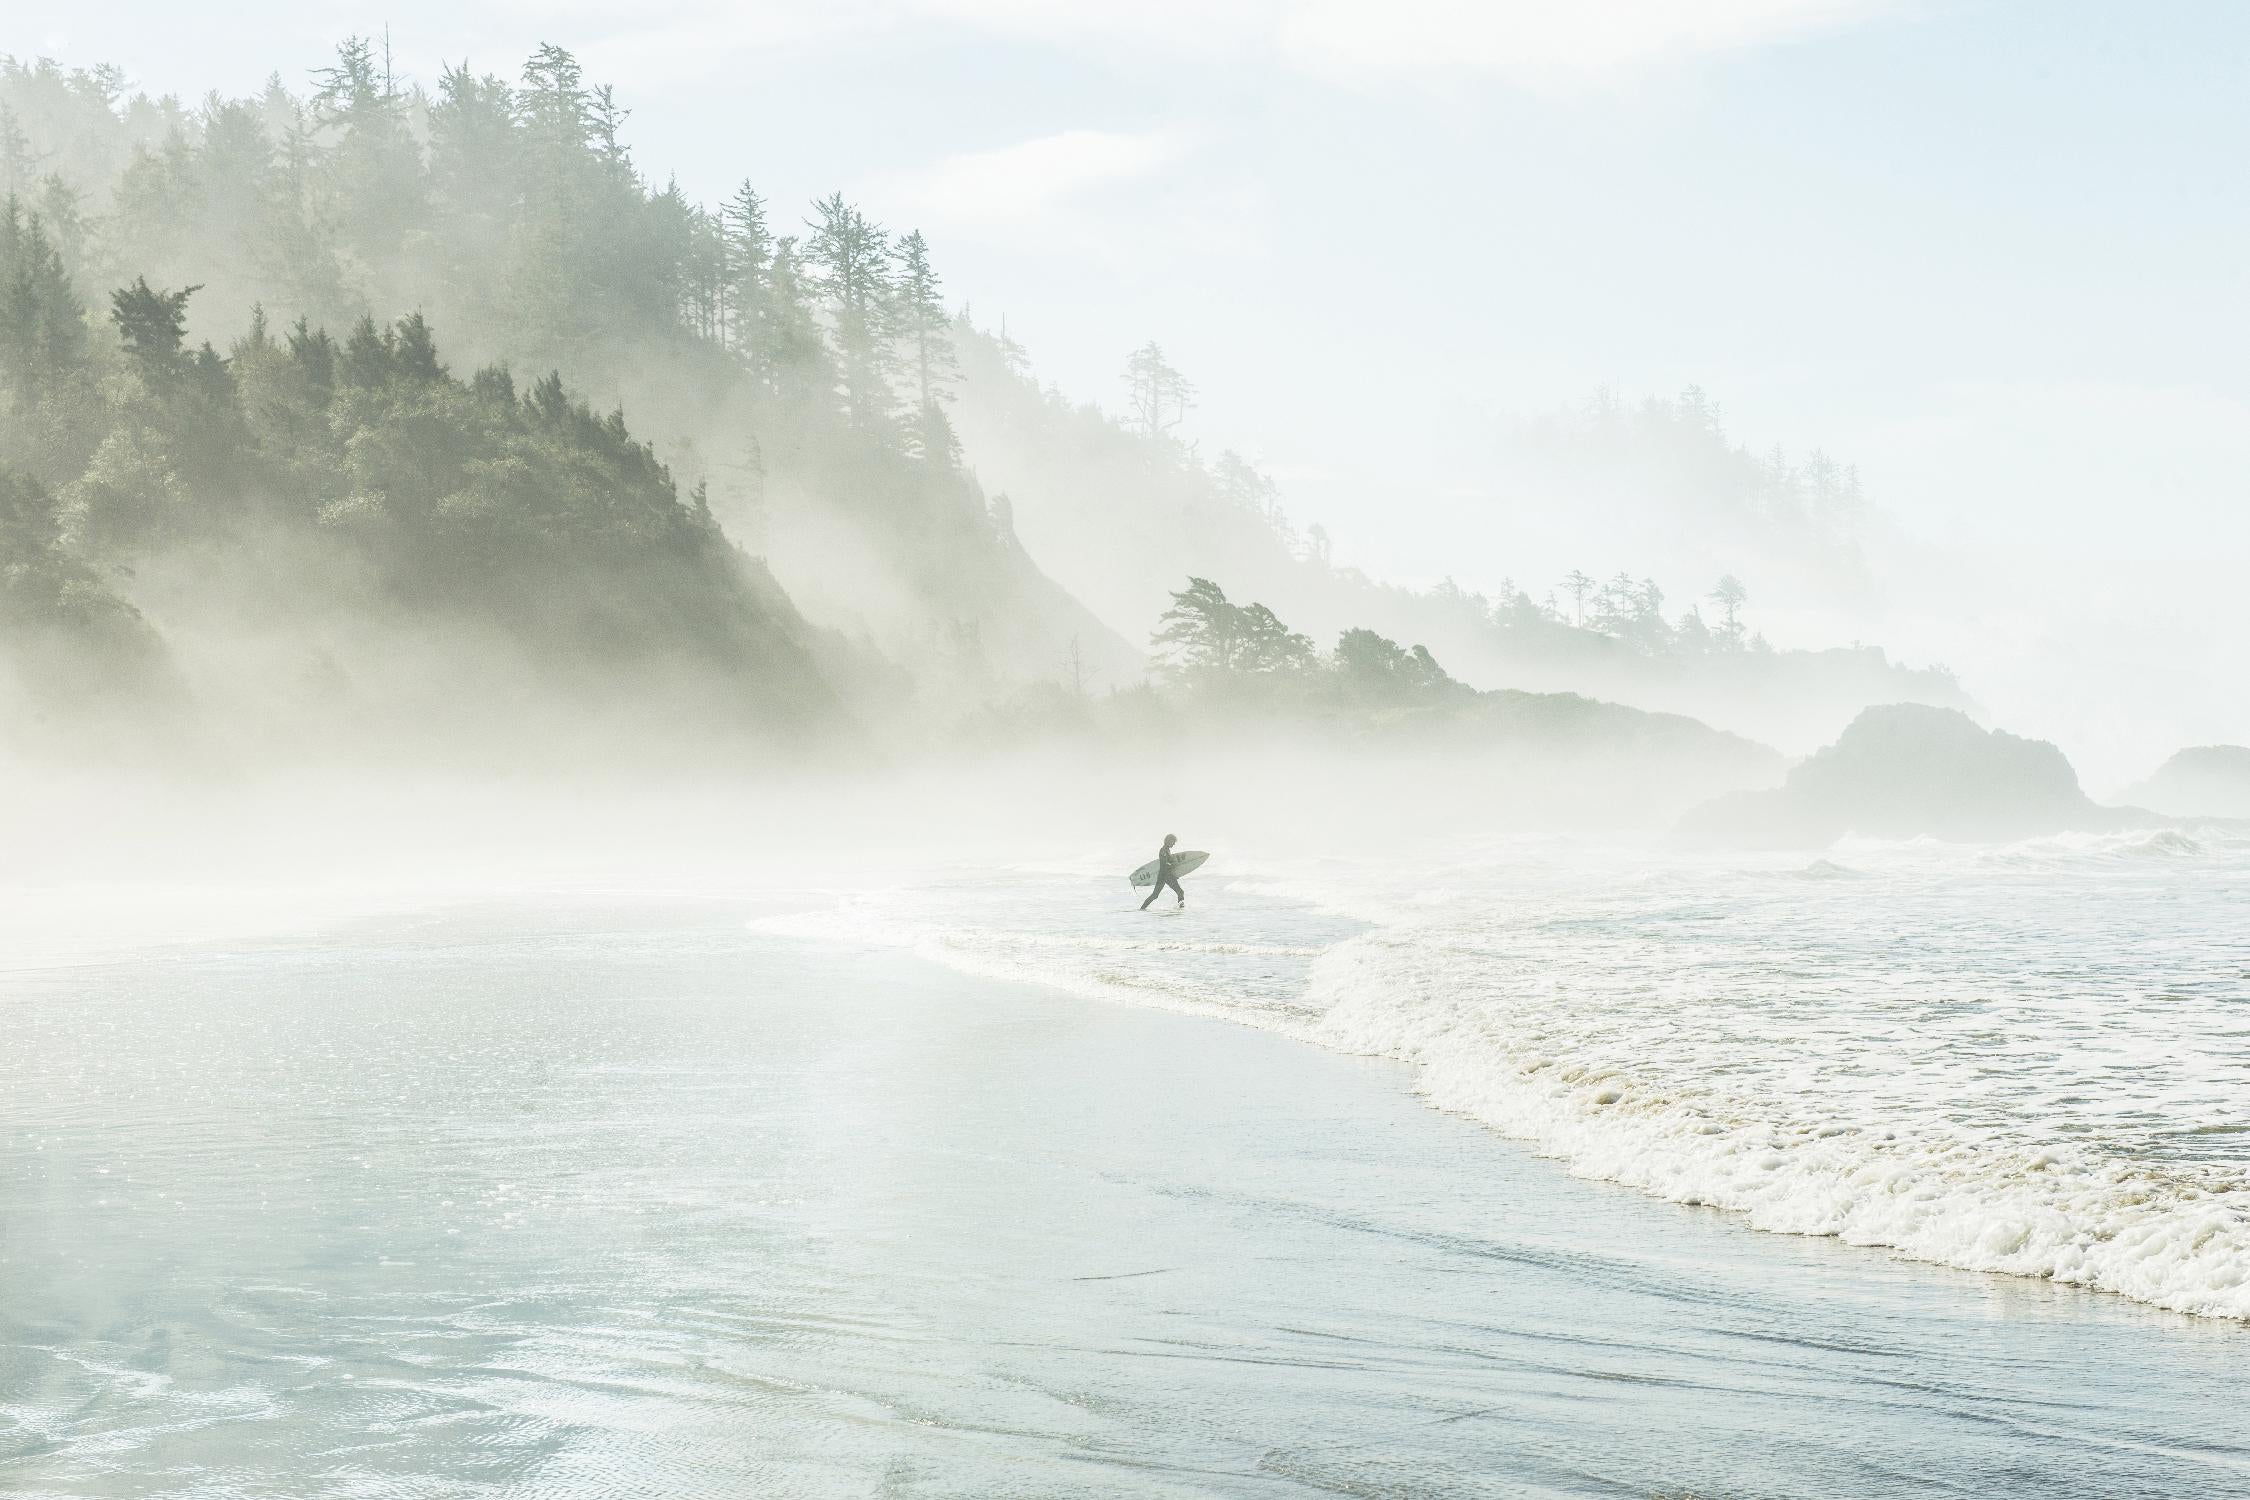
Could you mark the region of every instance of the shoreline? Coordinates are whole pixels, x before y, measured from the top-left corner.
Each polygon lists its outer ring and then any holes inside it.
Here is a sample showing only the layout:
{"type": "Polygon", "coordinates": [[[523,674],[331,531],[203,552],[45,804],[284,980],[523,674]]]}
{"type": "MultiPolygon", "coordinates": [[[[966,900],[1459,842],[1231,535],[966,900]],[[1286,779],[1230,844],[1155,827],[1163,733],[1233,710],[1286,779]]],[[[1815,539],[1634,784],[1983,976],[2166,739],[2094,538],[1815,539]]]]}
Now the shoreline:
{"type": "Polygon", "coordinates": [[[1938,1495],[1982,1488],[2051,1496],[2250,1492],[2250,1448],[2236,1434],[2240,1331],[2091,1292],[1952,1270],[1761,1231],[1591,1181],[1413,1095],[1409,1065],[1324,1051],[1269,1031],[958,974],[903,954],[748,935],[738,917],[542,903],[361,926],[326,939],[0,979],[23,1040],[0,1093],[12,1151],[0,1188],[9,1264],[0,1304],[13,1402],[0,1429],[0,1473],[25,1494],[478,1493],[1269,1495],[1371,1488],[1436,1495],[1938,1495]],[[52,1065],[130,1015],[150,1036],[64,1089],[52,1065]],[[146,1098],[147,1080],[190,1067],[181,1098],[146,1098]]]}
{"type": "MultiPolygon", "coordinates": [[[[1474,1120],[1579,1177],[1684,1207],[1716,1207],[1763,1233],[1824,1238],[1957,1271],[2071,1285],[2236,1327],[2250,1326],[2242,1272],[2247,1201],[2219,1162],[2116,1160],[2070,1142],[2094,1132],[2047,1120],[2051,1132],[1955,1127],[1967,1113],[1928,1097],[1921,1111],[1891,1109],[1878,1096],[1896,1056],[1869,1020],[1803,1054],[1858,1105],[1784,1079],[1784,1093],[1756,1095],[1705,1084],[1746,1060],[1674,1037],[1651,1052],[1641,1038],[1663,1039],[1671,1018],[1638,998],[1653,992],[1646,953],[1620,953],[1642,982],[1607,1006],[1548,1002],[1539,982],[1459,960],[1482,936],[1408,909],[1336,909],[1321,895],[1252,880],[1235,888],[1256,907],[1237,914],[1259,932],[1291,930],[1304,946],[1248,946],[1192,921],[1144,937],[1057,903],[1030,917],[997,920],[924,892],[887,910],[840,908],[761,924],[766,932],[899,946],[967,975],[1049,985],[1082,997],[1231,1020],[1345,1055],[1398,1059],[1418,1068],[1416,1088],[1431,1106],[1474,1120]],[[1272,953],[1284,969],[1252,977],[1233,956],[1272,953]]],[[[1789,997],[1766,995],[1749,1004],[1704,1006],[1705,1033],[1754,1021],[1767,1004],[1791,1025],[1789,997]]],[[[2076,1030],[2082,997],[2056,1002],[2063,1030],[2042,1036],[2055,1053],[2119,1043],[2076,1030]]],[[[1548,954],[1571,988],[1604,983],[1573,956],[1548,954]]],[[[2100,1091],[2058,1069],[2046,1084],[2053,1095],[2100,1091]]],[[[2195,1044],[2209,1048],[2225,1018],[2205,1008],[2195,1044]]],[[[1903,1069],[1926,1068],[1943,1054],[1932,1045],[1897,1059],[1903,1069]]],[[[2000,1060],[1987,1050],[1957,1061],[1960,1072],[2000,1060]]],[[[1016,889],[996,904],[1043,902],[1044,895],[1016,889]]],[[[2190,1123],[2225,1105],[2205,1092],[2190,1123]]],[[[1845,949],[1839,963],[1865,967],[1870,955],[1845,949]]],[[[2105,1117],[2091,1124],[2129,1131],[2133,1124],[2105,1117]]],[[[1534,950],[1520,972],[1544,973],[1534,950]]],[[[1746,1059],[1772,1073],[1772,1056],[1746,1059]]]]}

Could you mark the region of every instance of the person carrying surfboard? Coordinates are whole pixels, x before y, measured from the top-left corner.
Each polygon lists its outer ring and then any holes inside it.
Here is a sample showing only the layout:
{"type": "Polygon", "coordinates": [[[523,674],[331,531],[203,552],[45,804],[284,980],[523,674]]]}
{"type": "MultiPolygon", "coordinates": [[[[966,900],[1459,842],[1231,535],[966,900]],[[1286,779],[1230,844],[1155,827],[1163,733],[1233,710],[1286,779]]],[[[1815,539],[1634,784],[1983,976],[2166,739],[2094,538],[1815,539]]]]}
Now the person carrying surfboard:
{"type": "Polygon", "coordinates": [[[1155,876],[1149,895],[1139,909],[1145,911],[1168,886],[1178,896],[1178,905],[1184,908],[1185,900],[1184,890],[1179,882],[1172,851],[1177,839],[1176,834],[1166,834],[1157,856],[1155,876]]]}

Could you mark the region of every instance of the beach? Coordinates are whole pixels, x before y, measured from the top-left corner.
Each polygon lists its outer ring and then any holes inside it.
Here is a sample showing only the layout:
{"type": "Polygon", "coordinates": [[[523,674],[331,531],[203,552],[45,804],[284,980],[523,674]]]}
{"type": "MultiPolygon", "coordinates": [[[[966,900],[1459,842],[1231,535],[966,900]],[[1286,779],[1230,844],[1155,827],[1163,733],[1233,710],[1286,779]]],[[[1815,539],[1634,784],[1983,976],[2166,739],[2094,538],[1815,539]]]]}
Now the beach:
{"type": "Polygon", "coordinates": [[[427,910],[259,944],[182,946],[0,979],[10,1046],[0,1061],[0,1486],[23,1496],[451,1495],[2207,1495],[2250,1494],[2239,1412],[2245,1330],[2089,1290],[1933,1266],[1578,1179],[1517,1143],[1416,1099],[1407,1065],[1321,1050],[1276,1032],[942,968],[902,951],[778,934],[744,903],[575,897],[427,910]]]}

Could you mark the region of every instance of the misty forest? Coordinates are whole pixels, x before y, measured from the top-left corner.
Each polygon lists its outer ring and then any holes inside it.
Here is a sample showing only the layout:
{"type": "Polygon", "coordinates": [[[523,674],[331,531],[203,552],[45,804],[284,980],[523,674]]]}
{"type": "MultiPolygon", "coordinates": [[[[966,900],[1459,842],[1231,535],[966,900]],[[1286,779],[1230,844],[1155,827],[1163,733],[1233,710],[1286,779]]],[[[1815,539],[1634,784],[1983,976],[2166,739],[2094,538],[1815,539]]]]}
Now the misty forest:
{"type": "Polygon", "coordinates": [[[459,9],[403,53],[280,6],[0,16],[0,977],[0,1494],[138,1496],[1460,1497],[2241,1495],[2250,1264],[2250,758],[2226,601],[2250,393],[2229,350],[2250,197],[2225,158],[2250,13],[1729,0],[1071,6],[775,3],[459,9]]]}
{"type": "MultiPolygon", "coordinates": [[[[1128,353],[1107,406],[1040,384],[1022,347],[949,303],[932,246],[838,194],[801,207],[767,202],[752,171],[727,202],[700,205],[632,159],[619,139],[626,107],[558,47],[541,47],[514,78],[449,67],[431,90],[398,84],[377,44],[352,38],[296,92],[277,75],[255,99],[128,96],[119,71],[10,60],[0,67],[0,554],[11,738],[18,750],[121,753],[120,723],[222,759],[252,743],[298,758],[458,750],[511,734],[556,756],[620,752],[657,722],[719,753],[818,739],[867,747],[1082,734],[1161,736],[1185,714],[1319,720],[1349,734],[1587,734],[1587,694],[1760,733],[1772,724],[1750,705],[1784,700],[1829,728],[1866,701],[1965,702],[1943,669],[1906,670],[1872,647],[1776,650],[1757,627],[1755,577],[1660,582],[1598,569],[1482,593],[1391,587],[1333,561],[1323,528],[1292,521],[1276,484],[1235,452],[1207,455],[1185,433],[1196,390],[1155,339],[1128,353]]],[[[1524,435],[1554,486],[1672,474],[1737,531],[1819,556],[1850,587],[1858,476],[1825,456],[1753,455],[1729,439],[1708,396],[1629,404],[1606,392],[1524,435]]]]}

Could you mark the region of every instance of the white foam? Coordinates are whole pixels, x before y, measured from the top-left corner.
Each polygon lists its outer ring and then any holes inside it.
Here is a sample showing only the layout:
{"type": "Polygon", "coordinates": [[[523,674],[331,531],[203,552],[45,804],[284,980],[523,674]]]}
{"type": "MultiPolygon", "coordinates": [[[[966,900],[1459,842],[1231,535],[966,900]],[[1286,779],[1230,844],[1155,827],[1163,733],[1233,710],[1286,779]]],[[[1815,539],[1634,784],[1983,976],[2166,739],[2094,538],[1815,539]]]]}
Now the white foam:
{"type": "Polygon", "coordinates": [[[1134,912],[1101,882],[1040,878],[902,890],[759,924],[767,932],[901,946],[971,974],[1052,985],[1091,998],[1228,1017],[1339,1049],[1413,1061],[1429,1100],[1521,1139],[1580,1174],[1739,1213],[1758,1229],[1835,1237],[1964,1268],[2052,1278],[2195,1314],[2250,1319],[2250,1141],[2239,1111],[2250,1090],[2250,956],[2239,933],[2250,851],[2164,831],[2037,841],[2001,848],[1855,841],[1846,864],[1726,861],[1628,848],[1534,846],[1473,854],[1442,866],[1329,861],[1212,886],[1178,919],[1134,912]]]}
{"type": "Polygon", "coordinates": [[[1313,1003],[1328,1002],[1318,1040],[1344,1050],[1401,1058],[1421,1065],[1420,1088],[1432,1102],[1524,1140],[1580,1175],[1620,1183],[1675,1201],[1737,1211],[1762,1230],[1828,1236],[1969,1269],[2043,1277],[2115,1292],[2183,1312],[2250,1319],[2250,1196],[2236,1174],[2162,1170],[2061,1147],[1972,1138],[1967,1133],[1861,1116],[1859,1100],[1809,1092],[1746,1098],[1724,1086],[1696,1087],[1635,1066],[1602,1036],[1464,990],[1460,973],[1416,958],[1427,946],[1397,933],[1347,943],[1316,965],[1313,1003]]]}

